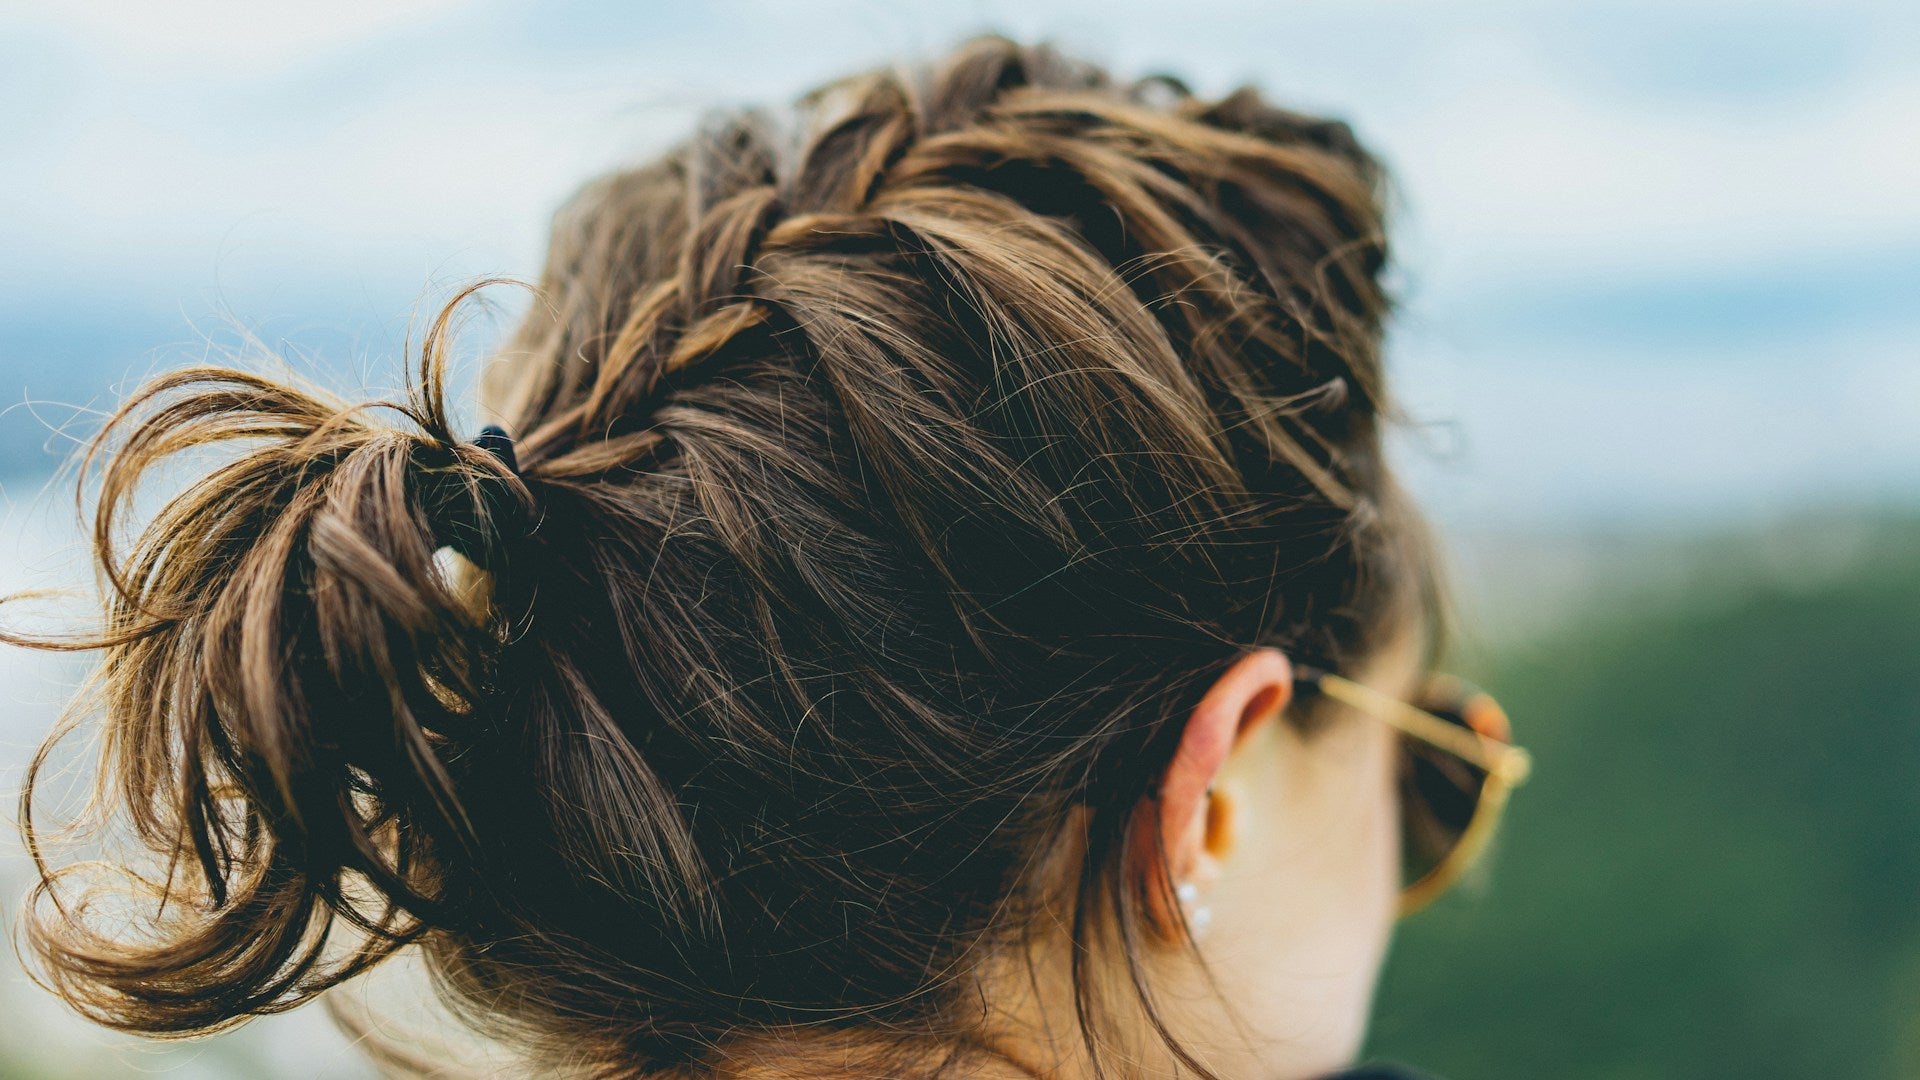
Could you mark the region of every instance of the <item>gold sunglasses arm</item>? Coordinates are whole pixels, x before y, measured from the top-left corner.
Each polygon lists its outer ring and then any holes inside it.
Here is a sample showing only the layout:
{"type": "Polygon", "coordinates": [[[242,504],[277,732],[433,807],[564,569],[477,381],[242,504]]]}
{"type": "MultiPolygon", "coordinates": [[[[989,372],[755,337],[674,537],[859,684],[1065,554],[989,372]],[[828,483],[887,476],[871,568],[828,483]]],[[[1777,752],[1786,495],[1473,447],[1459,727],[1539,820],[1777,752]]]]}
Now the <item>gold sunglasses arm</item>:
{"type": "Polygon", "coordinates": [[[1327,696],[1379,718],[1405,733],[1455,755],[1514,785],[1524,782],[1531,769],[1531,757],[1521,748],[1484,737],[1468,729],[1448,722],[1386,694],[1331,673],[1317,675],[1318,686],[1327,696]]]}

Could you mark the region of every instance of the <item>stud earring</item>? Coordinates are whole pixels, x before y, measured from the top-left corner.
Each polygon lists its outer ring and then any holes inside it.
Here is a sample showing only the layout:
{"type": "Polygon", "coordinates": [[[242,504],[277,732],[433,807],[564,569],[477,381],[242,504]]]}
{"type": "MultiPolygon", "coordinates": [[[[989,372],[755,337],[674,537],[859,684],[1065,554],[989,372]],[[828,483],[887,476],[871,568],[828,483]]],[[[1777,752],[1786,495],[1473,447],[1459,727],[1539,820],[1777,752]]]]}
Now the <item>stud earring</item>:
{"type": "Polygon", "coordinates": [[[1196,939],[1201,936],[1213,917],[1209,906],[1198,904],[1199,888],[1191,882],[1183,882],[1176,888],[1176,897],[1182,907],[1187,909],[1186,920],[1191,935],[1196,939]]]}

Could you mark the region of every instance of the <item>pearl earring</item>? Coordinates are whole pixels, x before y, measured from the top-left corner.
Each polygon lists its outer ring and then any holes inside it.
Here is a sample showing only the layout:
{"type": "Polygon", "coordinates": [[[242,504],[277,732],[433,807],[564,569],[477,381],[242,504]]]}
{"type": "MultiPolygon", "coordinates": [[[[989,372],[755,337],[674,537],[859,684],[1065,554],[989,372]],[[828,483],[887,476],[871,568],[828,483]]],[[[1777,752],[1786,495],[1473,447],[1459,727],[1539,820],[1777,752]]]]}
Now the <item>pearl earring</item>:
{"type": "Polygon", "coordinates": [[[1176,888],[1176,897],[1181,906],[1188,909],[1186,919],[1190,934],[1196,939],[1200,937],[1211,920],[1212,914],[1209,906],[1196,904],[1199,898],[1199,888],[1191,882],[1183,882],[1176,888]]]}

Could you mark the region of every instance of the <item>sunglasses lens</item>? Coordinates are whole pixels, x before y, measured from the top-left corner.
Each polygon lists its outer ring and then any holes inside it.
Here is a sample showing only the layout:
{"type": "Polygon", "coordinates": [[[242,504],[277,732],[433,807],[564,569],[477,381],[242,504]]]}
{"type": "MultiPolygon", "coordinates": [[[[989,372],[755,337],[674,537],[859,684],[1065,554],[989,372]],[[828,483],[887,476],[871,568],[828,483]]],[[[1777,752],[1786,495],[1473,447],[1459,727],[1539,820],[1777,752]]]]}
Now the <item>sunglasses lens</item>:
{"type": "MultiPolygon", "coordinates": [[[[1485,769],[1416,739],[1403,739],[1404,756],[1401,780],[1401,807],[1403,822],[1403,880],[1409,887],[1437,873],[1455,852],[1479,809],[1489,775],[1485,769]]],[[[1504,742],[1508,736],[1504,715],[1490,697],[1476,692],[1453,679],[1435,679],[1421,699],[1419,707],[1452,724],[1504,742]]]]}

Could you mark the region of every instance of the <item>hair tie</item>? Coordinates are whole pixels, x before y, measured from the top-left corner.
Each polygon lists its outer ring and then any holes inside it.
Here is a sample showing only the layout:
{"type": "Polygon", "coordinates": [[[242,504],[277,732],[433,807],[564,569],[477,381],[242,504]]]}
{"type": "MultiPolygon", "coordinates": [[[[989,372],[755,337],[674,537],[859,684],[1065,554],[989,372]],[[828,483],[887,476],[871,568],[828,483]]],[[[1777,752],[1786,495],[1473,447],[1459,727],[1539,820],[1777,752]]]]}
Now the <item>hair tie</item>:
{"type": "MultiPolygon", "coordinates": [[[[530,521],[522,498],[513,494],[512,483],[502,476],[478,477],[478,501],[473,500],[473,490],[465,486],[475,480],[470,474],[446,473],[448,481],[435,493],[430,511],[438,540],[488,572],[497,572],[505,560],[506,549],[524,535],[530,521]]],[[[517,480],[520,475],[516,449],[511,435],[499,425],[487,425],[469,442],[498,459],[517,480]]]]}
{"type": "Polygon", "coordinates": [[[487,451],[501,461],[512,473],[519,474],[517,456],[512,437],[504,428],[497,425],[486,425],[473,440],[474,444],[487,451]]]}

